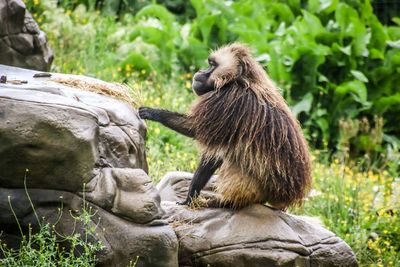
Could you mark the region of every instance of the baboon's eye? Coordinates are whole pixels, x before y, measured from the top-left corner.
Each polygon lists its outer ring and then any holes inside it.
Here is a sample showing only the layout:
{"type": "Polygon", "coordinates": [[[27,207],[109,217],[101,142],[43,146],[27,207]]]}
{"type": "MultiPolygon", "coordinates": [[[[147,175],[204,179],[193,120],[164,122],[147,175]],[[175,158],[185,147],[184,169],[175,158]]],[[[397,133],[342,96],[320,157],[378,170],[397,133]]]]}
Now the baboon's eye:
{"type": "Polygon", "coordinates": [[[215,61],[211,59],[208,59],[208,64],[213,67],[215,67],[217,65],[215,61]]]}

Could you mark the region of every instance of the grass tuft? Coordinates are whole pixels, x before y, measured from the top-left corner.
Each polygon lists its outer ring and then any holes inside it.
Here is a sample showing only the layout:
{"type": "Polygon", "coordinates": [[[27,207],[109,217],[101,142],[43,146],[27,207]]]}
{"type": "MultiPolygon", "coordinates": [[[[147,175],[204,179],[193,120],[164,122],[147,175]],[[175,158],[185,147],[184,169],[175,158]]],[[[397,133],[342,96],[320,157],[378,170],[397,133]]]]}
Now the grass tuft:
{"type": "Polygon", "coordinates": [[[97,253],[104,248],[103,244],[96,238],[95,233],[98,225],[93,226],[92,219],[96,214],[88,203],[84,201],[82,209],[78,216],[74,216],[70,213],[74,220],[74,231],[68,235],[62,235],[56,231],[56,226],[62,215],[63,208],[62,204],[58,211],[58,218],[55,223],[51,224],[45,222],[45,217],[41,222],[39,219],[26,187],[26,177],[26,173],[24,179],[25,190],[29,201],[39,225],[39,231],[34,231],[29,223],[26,233],[22,227],[12,205],[11,196],[8,196],[8,200],[10,209],[13,214],[21,235],[21,241],[18,249],[10,248],[1,238],[3,233],[0,233],[0,255],[3,255],[0,259],[0,266],[8,267],[23,266],[38,266],[61,267],[80,266],[84,267],[95,266],[97,259],[97,253]],[[75,228],[78,223],[81,227],[78,232],[75,228]]]}

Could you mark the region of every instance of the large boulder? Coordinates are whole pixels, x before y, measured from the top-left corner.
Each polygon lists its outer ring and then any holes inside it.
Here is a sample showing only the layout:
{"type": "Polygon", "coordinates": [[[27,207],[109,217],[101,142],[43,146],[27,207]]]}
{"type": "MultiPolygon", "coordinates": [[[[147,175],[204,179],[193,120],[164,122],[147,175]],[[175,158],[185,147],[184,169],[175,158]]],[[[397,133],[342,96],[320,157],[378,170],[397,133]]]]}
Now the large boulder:
{"type": "MultiPolygon", "coordinates": [[[[175,201],[182,201],[186,196],[188,186],[192,178],[192,173],[174,172],[166,175],[157,186],[162,200],[162,206],[166,212],[165,217],[174,228],[179,240],[179,266],[209,266],[228,267],[233,266],[238,267],[291,266],[296,267],[323,266],[335,266],[339,267],[350,266],[358,266],[355,255],[347,244],[337,236],[309,218],[292,215],[279,210],[275,210],[263,205],[253,205],[240,210],[199,208],[189,209],[184,206],[177,206],[175,201]]],[[[215,182],[215,176],[202,194],[209,197],[213,196],[212,188],[215,182]]]]}
{"type": "Polygon", "coordinates": [[[2,77],[0,85],[0,232],[3,231],[2,240],[17,247],[20,236],[11,208],[15,211],[21,225],[25,230],[30,223],[35,228],[38,224],[31,201],[39,218],[44,217],[47,222],[56,224],[57,232],[65,234],[74,232],[74,218],[70,215],[70,211],[79,214],[84,201],[89,202],[92,210],[97,212],[92,225],[97,225],[96,236],[106,247],[99,255],[99,266],[127,266],[130,260],[135,260],[139,256],[138,266],[177,266],[177,239],[171,227],[161,219],[163,212],[160,206],[160,197],[147,174],[147,166],[144,142],[146,131],[145,125],[131,105],[111,97],[88,91],[110,92],[117,95],[123,89],[115,85],[86,77],[56,74],[43,78],[33,78],[38,72],[0,65],[0,73],[2,77]],[[59,208],[62,208],[62,216],[59,220],[59,208]]]}
{"type": "Polygon", "coordinates": [[[39,29],[38,25],[27,10],[25,4],[20,0],[2,0],[0,3],[0,64],[4,64],[9,65],[44,71],[49,70],[53,59],[53,53],[49,47],[45,33],[39,29]]]}

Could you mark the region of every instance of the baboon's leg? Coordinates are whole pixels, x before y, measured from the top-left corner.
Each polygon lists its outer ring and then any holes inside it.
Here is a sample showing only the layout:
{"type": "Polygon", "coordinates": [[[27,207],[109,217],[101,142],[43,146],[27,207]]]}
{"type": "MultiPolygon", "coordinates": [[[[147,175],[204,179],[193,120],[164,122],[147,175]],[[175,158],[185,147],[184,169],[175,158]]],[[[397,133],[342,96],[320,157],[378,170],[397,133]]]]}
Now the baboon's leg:
{"type": "Polygon", "coordinates": [[[156,109],[145,107],[140,107],[139,110],[139,115],[142,119],[146,119],[158,122],[169,128],[186,136],[193,138],[195,133],[191,126],[191,124],[186,115],[161,109],[156,109]]]}
{"type": "Polygon", "coordinates": [[[177,204],[188,205],[191,203],[193,198],[197,197],[200,193],[200,192],[204,187],[207,183],[216,170],[217,169],[222,165],[222,160],[218,159],[219,160],[211,159],[206,159],[202,157],[201,161],[192,179],[191,183],[189,187],[188,195],[185,201],[181,202],[177,202],[179,203],[177,204]]]}

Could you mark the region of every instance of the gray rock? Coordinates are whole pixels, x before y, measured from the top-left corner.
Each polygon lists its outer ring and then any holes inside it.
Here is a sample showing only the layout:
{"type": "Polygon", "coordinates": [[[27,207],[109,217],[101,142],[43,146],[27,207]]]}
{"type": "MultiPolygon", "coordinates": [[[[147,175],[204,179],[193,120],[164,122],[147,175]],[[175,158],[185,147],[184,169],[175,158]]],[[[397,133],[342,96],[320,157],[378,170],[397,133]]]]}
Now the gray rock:
{"type": "Polygon", "coordinates": [[[33,78],[34,71],[15,68],[0,65],[0,73],[7,76],[8,80],[23,80],[28,83],[15,85],[10,83],[0,84],[0,142],[0,186],[15,187],[22,187],[25,170],[30,169],[27,183],[29,188],[42,188],[62,190],[73,192],[82,190],[82,183],[94,184],[94,180],[101,179],[103,168],[121,168],[142,169],[147,173],[147,165],[144,147],[145,125],[139,118],[137,112],[128,105],[122,102],[110,97],[76,89],[52,81],[58,77],[78,77],[58,74],[53,74],[52,79],[43,79],[33,78]]]}
{"type": "MultiPolygon", "coordinates": [[[[179,240],[179,266],[233,266],[238,267],[243,266],[296,266],[303,267],[314,266],[358,266],[355,255],[347,244],[334,234],[307,218],[293,215],[261,205],[253,205],[237,211],[226,209],[212,209],[208,208],[190,209],[185,206],[176,205],[176,201],[184,199],[192,174],[180,172],[174,172],[166,175],[157,186],[160,192],[163,207],[166,212],[165,217],[174,228],[179,240]]],[[[212,180],[202,194],[212,196],[211,188],[216,180],[212,180]]]]}
{"type": "Polygon", "coordinates": [[[46,35],[41,31],[29,12],[27,11],[24,3],[20,0],[4,0],[0,2],[0,64],[4,64],[14,66],[44,71],[49,71],[53,58],[53,53],[47,43],[46,35]]]}
{"type": "MultiPolygon", "coordinates": [[[[101,84],[111,88],[113,85],[91,78],[53,73],[51,78],[33,78],[35,71],[0,65],[0,75],[7,75],[7,83],[0,83],[0,232],[3,231],[2,240],[17,248],[20,237],[8,200],[8,196],[23,229],[27,229],[28,224],[37,225],[37,219],[33,211],[24,186],[25,181],[31,199],[39,218],[45,217],[45,221],[53,223],[58,220],[56,226],[58,233],[71,234],[74,230],[75,222],[69,211],[80,214],[84,197],[96,213],[92,223],[96,227],[96,234],[106,247],[99,255],[99,266],[125,266],[139,255],[138,266],[177,266],[177,254],[178,242],[172,228],[161,218],[163,214],[160,204],[160,197],[147,174],[147,166],[144,142],[147,127],[130,105],[110,97],[70,87],[55,81],[60,78],[84,81],[89,84],[101,84]],[[58,221],[60,206],[62,210],[62,216],[58,221]]],[[[82,230],[78,224],[77,231],[82,230]]]]}

